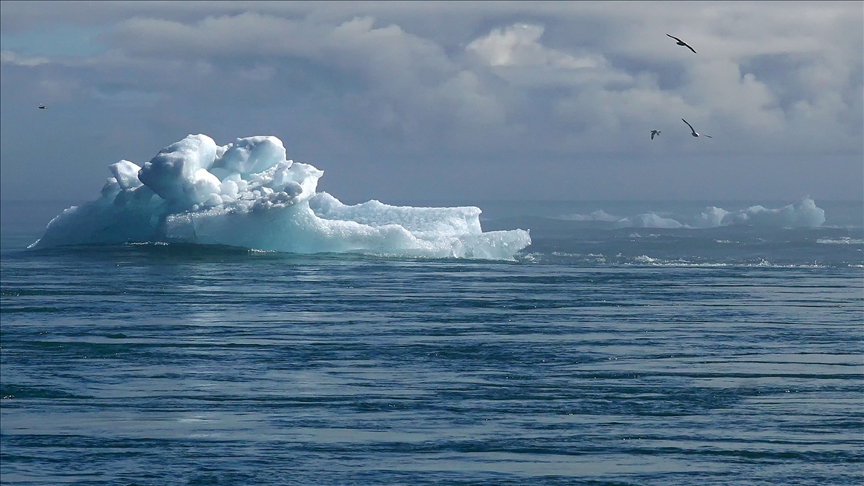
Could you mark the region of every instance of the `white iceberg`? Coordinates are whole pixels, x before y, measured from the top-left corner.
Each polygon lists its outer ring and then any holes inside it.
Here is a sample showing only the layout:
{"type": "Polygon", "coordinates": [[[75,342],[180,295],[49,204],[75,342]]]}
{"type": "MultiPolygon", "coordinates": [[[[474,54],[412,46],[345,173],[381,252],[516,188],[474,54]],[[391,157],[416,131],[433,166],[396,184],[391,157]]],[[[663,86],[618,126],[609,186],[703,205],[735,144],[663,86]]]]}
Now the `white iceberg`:
{"type": "Polygon", "coordinates": [[[614,228],[701,229],[734,226],[739,225],[757,227],[804,228],[817,228],[826,222],[825,211],[817,206],[808,195],[796,202],[776,209],[768,209],[760,205],[751,206],[743,210],[730,211],[714,206],[708,207],[697,216],[691,219],[692,223],[681,223],[687,219],[678,220],[651,212],[643,213],[633,217],[618,217],[599,209],[587,215],[578,214],[563,216],[558,219],[571,221],[608,223],[614,228]]]}
{"type": "Polygon", "coordinates": [[[225,146],[219,146],[207,135],[191,135],[165,148],[140,168],[132,162],[124,160],[109,166],[112,177],[105,183],[100,199],[66,209],[49,223],[43,236],[29,247],[36,248],[71,245],[165,242],[234,246],[258,250],[303,253],[336,252],[357,252],[399,256],[512,259],[516,253],[531,244],[529,232],[521,229],[483,232],[479,221],[480,209],[475,207],[428,208],[390,206],[374,200],[355,205],[345,205],[327,192],[317,192],[317,183],[323,172],[311,165],[288,160],[281,140],[272,136],[240,138],[225,146]]]}

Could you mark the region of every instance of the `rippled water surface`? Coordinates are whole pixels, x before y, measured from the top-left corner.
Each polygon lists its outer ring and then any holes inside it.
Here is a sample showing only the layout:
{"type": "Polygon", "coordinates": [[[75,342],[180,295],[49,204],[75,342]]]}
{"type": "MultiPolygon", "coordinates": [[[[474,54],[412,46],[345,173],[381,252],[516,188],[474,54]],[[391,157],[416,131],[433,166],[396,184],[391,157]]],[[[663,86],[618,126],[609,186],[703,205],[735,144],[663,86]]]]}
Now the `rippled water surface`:
{"type": "Polygon", "coordinates": [[[855,205],[845,212],[827,212],[824,227],[805,229],[739,227],[698,230],[599,227],[500,211],[484,221],[484,229],[529,227],[534,241],[515,261],[400,259],[361,255],[290,255],[221,248],[153,244],[24,251],[39,233],[24,225],[3,227],[0,471],[3,484],[766,484],[854,485],[864,483],[864,349],[864,235],[855,205]]]}

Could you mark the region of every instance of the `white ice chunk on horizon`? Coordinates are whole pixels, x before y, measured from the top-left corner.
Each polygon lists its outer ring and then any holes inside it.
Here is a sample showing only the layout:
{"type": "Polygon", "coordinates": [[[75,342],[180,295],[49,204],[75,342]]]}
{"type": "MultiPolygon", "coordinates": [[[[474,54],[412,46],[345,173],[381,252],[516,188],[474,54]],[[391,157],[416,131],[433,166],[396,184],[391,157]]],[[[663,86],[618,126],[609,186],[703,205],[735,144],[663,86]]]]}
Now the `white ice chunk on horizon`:
{"type": "MultiPolygon", "coordinates": [[[[732,212],[715,206],[708,207],[700,214],[687,223],[650,212],[633,217],[620,217],[598,210],[586,215],[577,214],[564,216],[558,218],[570,221],[607,223],[611,226],[617,228],[700,229],[742,225],[758,227],[802,228],[818,228],[826,221],[824,209],[817,207],[811,197],[807,196],[794,203],[777,209],[768,209],[758,204],[745,209],[732,212]]],[[[689,219],[681,218],[682,221],[689,219]]]]}
{"type": "Polygon", "coordinates": [[[643,213],[632,219],[628,218],[619,221],[618,225],[622,227],[649,228],[656,228],[673,229],[683,227],[683,225],[674,219],[663,217],[655,213],[643,213]]]}
{"type": "Polygon", "coordinates": [[[729,211],[713,206],[711,206],[701,213],[696,219],[692,227],[701,228],[711,228],[718,227],[722,225],[725,217],[730,214],[729,211]]]}
{"type": "Polygon", "coordinates": [[[759,205],[750,207],[744,210],[726,214],[720,224],[748,224],[762,226],[801,227],[820,227],[825,221],[824,210],[816,206],[814,201],[808,196],[793,204],[788,205],[778,209],[767,209],[759,205]]]}
{"type": "Polygon", "coordinates": [[[531,244],[529,232],[521,229],[483,232],[479,221],[480,209],[475,207],[429,208],[390,206],[374,200],[355,205],[345,205],[331,195],[317,190],[317,182],[324,172],[311,165],[287,160],[282,141],[275,137],[248,137],[220,147],[208,136],[192,135],[163,149],[140,169],[132,162],[123,160],[110,166],[111,177],[103,188],[100,199],[66,209],[49,223],[43,236],[29,247],[36,248],[72,245],[166,242],[232,246],[258,250],[301,253],[356,252],[383,255],[446,258],[512,259],[516,253],[531,244]]]}
{"type": "Polygon", "coordinates": [[[621,218],[610,214],[601,209],[593,212],[588,215],[584,215],[578,214],[565,216],[560,219],[576,221],[595,222],[617,222],[623,219],[621,218]]]}

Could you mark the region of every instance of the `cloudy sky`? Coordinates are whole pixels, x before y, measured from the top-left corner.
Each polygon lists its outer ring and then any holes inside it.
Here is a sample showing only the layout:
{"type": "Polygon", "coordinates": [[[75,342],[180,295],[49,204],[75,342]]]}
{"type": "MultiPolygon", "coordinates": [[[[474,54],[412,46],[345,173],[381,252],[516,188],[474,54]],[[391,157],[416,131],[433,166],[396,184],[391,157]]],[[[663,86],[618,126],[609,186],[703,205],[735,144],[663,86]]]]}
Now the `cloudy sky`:
{"type": "Polygon", "coordinates": [[[2,61],[0,75],[0,181],[3,200],[91,200],[97,198],[110,164],[126,158],[142,166],[162,148],[190,134],[205,133],[221,145],[251,135],[274,135],[283,140],[290,158],[325,170],[318,187],[349,204],[378,198],[381,202],[523,200],[705,200],[793,201],[807,195],[819,200],[864,198],[864,3],[860,2],[273,2],[1,2],[2,61]],[[710,138],[693,138],[682,117],[710,138]],[[666,33],[685,39],[698,53],[677,45],[666,33]],[[651,141],[652,128],[663,132],[651,141]]]}

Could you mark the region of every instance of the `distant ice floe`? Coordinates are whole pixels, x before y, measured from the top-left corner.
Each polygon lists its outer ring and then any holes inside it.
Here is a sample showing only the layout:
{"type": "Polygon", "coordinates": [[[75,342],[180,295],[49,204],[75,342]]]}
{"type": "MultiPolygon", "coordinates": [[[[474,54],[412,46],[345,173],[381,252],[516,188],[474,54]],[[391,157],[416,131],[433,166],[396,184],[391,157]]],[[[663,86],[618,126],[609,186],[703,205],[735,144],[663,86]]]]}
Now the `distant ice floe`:
{"type": "Polygon", "coordinates": [[[864,245],[864,239],[860,239],[848,237],[843,237],[839,238],[821,238],[816,240],[817,244],[826,244],[849,245],[864,245]]]}
{"type": "Polygon", "coordinates": [[[777,209],[767,209],[760,205],[752,206],[746,209],[732,212],[713,206],[707,208],[688,222],[684,222],[651,212],[632,217],[621,217],[612,215],[602,210],[595,211],[587,215],[573,215],[563,216],[559,219],[577,221],[606,222],[617,228],[678,228],[695,229],[737,225],[749,225],[761,227],[814,228],[821,226],[825,221],[825,214],[823,209],[817,207],[814,201],[807,196],[794,203],[777,209]]]}
{"type": "Polygon", "coordinates": [[[108,167],[111,174],[97,200],[66,209],[49,223],[43,236],[29,247],[40,248],[67,245],[157,242],[226,245],[258,250],[303,253],[336,252],[357,252],[399,256],[509,259],[531,243],[529,232],[521,229],[483,232],[479,221],[480,209],[475,207],[428,208],[390,206],[373,200],[353,206],[344,204],[326,192],[317,192],[317,183],[323,172],[311,165],[288,160],[281,140],[271,136],[239,138],[225,146],[219,146],[208,136],[199,134],[189,136],[166,147],[142,167],[124,159],[108,167]]]}

